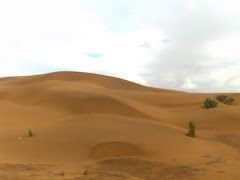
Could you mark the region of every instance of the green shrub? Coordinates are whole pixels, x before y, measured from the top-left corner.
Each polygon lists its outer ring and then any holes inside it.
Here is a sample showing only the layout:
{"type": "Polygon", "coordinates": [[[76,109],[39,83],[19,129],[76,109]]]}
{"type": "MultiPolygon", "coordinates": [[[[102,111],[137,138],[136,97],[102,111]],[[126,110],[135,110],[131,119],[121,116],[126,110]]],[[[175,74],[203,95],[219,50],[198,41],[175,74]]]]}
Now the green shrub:
{"type": "Polygon", "coordinates": [[[195,124],[194,126],[193,121],[190,121],[189,124],[189,130],[187,134],[186,135],[191,137],[195,137],[195,124]]]}
{"type": "Polygon", "coordinates": [[[231,103],[230,104],[234,102],[236,100],[233,98],[228,98],[227,103],[231,103]]]}
{"type": "Polygon", "coordinates": [[[210,99],[212,98],[207,98],[204,102],[206,108],[212,108],[217,106],[218,104],[218,102],[216,102],[213,100],[210,99]]]}
{"type": "Polygon", "coordinates": [[[33,131],[29,130],[28,136],[31,137],[33,136],[32,132],[33,131]]]}
{"type": "Polygon", "coordinates": [[[226,102],[227,100],[227,95],[219,95],[218,97],[217,95],[217,100],[218,100],[222,102],[226,102]]]}
{"type": "Polygon", "coordinates": [[[236,100],[233,98],[226,98],[229,96],[225,95],[219,95],[218,97],[217,95],[217,100],[218,100],[226,104],[230,104],[234,102],[236,100]]]}
{"type": "Polygon", "coordinates": [[[58,174],[63,177],[65,176],[65,175],[64,171],[62,171],[58,174]]]}
{"type": "Polygon", "coordinates": [[[84,175],[88,175],[88,170],[85,170],[84,173],[84,175]]]}

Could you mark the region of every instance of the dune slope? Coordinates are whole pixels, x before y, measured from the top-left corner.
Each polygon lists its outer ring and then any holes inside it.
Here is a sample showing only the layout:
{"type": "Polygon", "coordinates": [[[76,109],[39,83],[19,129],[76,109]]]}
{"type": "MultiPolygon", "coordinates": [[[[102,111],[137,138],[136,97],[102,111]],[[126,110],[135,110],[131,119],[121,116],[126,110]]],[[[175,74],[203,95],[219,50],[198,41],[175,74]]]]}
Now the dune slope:
{"type": "Polygon", "coordinates": [[[7,178],[22,179],[24,174],[26,179],[48,178],[53,175],[56,179],[61,177],[58,172],[62,170],[66,170],[66,178],[73,179],[87,179],[79,172],[79,168],[87,168],[93,172],[87,177],[94,179],[107,179],[113,177],[121,179],[124,173],[129,174],[128,179],[158,179],[160,171],[166,179],[174,179],[178,177],[184,179],[217,179],[221,178],[236,179],[239,165],[240,133],[240,94],[227,94],[237,100],[231,105],[220,103],[217,108],[205,109],[202,102],[209,97],[216,99],[217,94],[194,94],[143,86],[124,80],[112,77],[78,72],[57,72],[33,76],[4,78],[0,79],[0,108],[1,118],[0,155],[2,166],[5,171],[0,173],[0,177],[7,178]],[[186,136],[189,121],[194,121],[197,129],[197,138],[191,138],[186,136]],[[31,128],[34,137],[28,137],[28,132],[31,128]],[[26,168],[29,173],[22,174],[26,168]],[[224,169],[224,173],[217,173],[224,169]],[[14,168],[19,170],[14,173],[14,168]],[[160,167],[159,163],[165,165],[160,167]],[[123,171],[117,173],[112,171],[123,171]],[[26,165],[31,163],[31,167],[26,165]],[[174,172],[169,170],[174,168],[174,172]]]}

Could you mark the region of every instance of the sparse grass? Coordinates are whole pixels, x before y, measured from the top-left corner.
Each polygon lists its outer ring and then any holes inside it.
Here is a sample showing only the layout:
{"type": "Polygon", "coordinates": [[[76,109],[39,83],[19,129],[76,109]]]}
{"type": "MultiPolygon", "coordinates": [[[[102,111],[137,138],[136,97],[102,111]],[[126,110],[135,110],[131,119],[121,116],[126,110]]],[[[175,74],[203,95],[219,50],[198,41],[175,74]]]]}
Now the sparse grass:
{"type": "Polygon", "coordinates": [[[126,178],[130,176],[130,175],[123,173],[118,172],[114,172],[114,174],[112,175],[119,177],[126,178]]]}
{"type": "Polygon", "coordinates": [[[59,175],[63,177],[65,176],[65,172],[64,171],[60,171],[59,175]]]}
{"type": "Polygon", "coordinates": [[[207,161],[207,164],[212,164],[218,162],[215,160],[211,160],[207,161]]]}
{"type": "Polygon", "coordinates": [[[189,166],[188,165],[184,165],[183,167],[183,171],[186,172],[190,171],[189,170],[189,166]]]}
{"type": "Polygon", "coordinates": [[[147,175],[149,172],[149,170],[145,169],[144,171],[147,175]]]}
{"type": "Polygon", "coordinates": [[[197,171],[206,170],[207,168],[206,167],[198,166],[193,166],[192,169],[197,171]]]}
{"type": "Polygon", "coordinates": [[[194,165],[186,165],[182,166],[184,172],[189,173],[187,172],[198,171],[205,171],[208,169],[206,167],[194,165]]]}
{"type": "Polygon", "coordinates": [[[88,175],[88,170],[85,170],[83,174],[86,175],[88,175]]]}
{"type": "Polygon", "coordinates": [[[121,176],[121,177],[126,178],[130,176],[130,175],[123,173],[121,176]]]}
{"type": "Polygon", "coordinates": [[[200,156],[203,157],[207,157],[208,158],[212,156],[208,153],[208,154],[200,156]]]}
{"type": "Polygon", "coordinates": [[[49,180],[52,180],[56,177],[53,176],[49,176],[49,180]]]}
{"type": "Polygon", "coordinates": [[[224,173],[224,171],[220,170],[221,171],[216,171],[219,173],[224,173]]]}
{"type": "Polygon", "coordinates": [[[215,163],[222,162],[222,159],[220,157],[214,160],[210,160],[206,163],[208,164],[212,164],[215,163]]]}
{"type": "Polygon", "coordinates": [[[30,130],[29,129],[28,136],[30,137],[34,136],[33,135],[32,131],[30,130]]]}
{"type": "Polygon", "coordinates": [[[156,166],[162,166],[164,164],[161,162],[157,162],[156,166]]]}

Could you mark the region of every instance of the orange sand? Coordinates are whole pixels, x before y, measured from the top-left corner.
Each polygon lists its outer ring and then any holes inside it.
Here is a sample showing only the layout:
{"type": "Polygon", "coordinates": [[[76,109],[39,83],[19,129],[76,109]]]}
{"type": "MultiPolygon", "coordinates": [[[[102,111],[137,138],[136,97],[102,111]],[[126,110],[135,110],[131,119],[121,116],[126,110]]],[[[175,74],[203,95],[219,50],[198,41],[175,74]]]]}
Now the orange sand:
{"type": "Polygon", "coordinates": [[[97,179],[147,179],[151,180],[166,179],[240,179],[240,95],[236,93],[227,94],[237,100],[231,105],[226,105],[220,102],[217,108],[205,109],[203,102],[208,97],[216,99],[217,94],[194,94],[176,91],[147,87],[117,78],[93,74],[74,72],[57,72],[42,75],[4,78],[0,79],[0,160],[0,179],[16,180],[21,179],[97,179]],[[196,126],[197,137],[193,138],[186,136],[189,121],[193,121],[196,126]],[[29,128],[33,133],[33,137],[28,137],[29,128]],[[89,170],[88,175],[82,175],[85,169],[89,170]],[[64,171],[64,178],[58,173],[64,171]]]}

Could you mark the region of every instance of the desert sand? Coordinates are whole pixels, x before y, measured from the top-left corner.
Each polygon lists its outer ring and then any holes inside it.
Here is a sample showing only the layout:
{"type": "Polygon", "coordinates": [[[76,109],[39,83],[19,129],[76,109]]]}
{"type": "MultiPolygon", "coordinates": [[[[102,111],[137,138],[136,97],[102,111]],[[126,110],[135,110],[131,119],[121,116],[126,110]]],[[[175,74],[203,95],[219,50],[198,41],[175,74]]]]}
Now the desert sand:
{"type": "Polygon", "coordinates": [[[234,98],[235,102],[231,105],[227,105],[220,102],[217,108],[205,109],[203,101],[208,98],[216,99],[217,94],[189,93],[144,86],[118,78],[88,73],[72,72],[56,72],[47,74],[30,76],[1,78],[0,83],[0,170],[0,179],[13,180],[23,179],[30,180],[40,179],[105,180],[122,179],[133,180],[188,179],[199,180],[203,179],[220,180],[240,179],[240,93],[223,93],[234,98]],[[193,138],[186,136],[189,121],[193,121],[196,126],[196,137],[193,138]],[[28,137],[29,129],[33,132],[33,137],[28,137]],[[83,175],[85,170],[89,170],[87,175],[83,175]]]}

